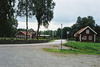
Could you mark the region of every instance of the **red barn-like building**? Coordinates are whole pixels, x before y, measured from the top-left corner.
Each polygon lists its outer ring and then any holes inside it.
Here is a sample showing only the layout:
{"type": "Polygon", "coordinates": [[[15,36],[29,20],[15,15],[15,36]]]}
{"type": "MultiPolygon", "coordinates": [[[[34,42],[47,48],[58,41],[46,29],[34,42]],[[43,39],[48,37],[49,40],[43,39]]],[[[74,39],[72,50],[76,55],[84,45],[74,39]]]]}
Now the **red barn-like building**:
{"type": "MultiPolygon", "coordinates": [[[[18,31],[20,32],[16,33],[16,38],[24,38],[25,40],[26,36],[26,31],[18,31]]],[[[32,38],[32,36],[28,31],[28,38],[32,38]]]]}
{"type": "Polygon", "coordinates": [[[76,37],[76,41],[80,41],[89,42],[95,42],[96,40],[96,34],[97,34],[93,29],[88,26],[86,27],[85,27],[81,29],[76,33],[75,32],[74,37],[76,37]]]}
{"type": "MultiPolygon", "coordinates": [[[[19,32],[15,34],[16,38],[22,38],[26,39],[26,31],[19,31],[19,32]]],[[[32,29],[31,28],[28,32],[28,38],[31,38],[29,39],[33,38],[34,39],[36,35],[36,32],[32,29]]]]}

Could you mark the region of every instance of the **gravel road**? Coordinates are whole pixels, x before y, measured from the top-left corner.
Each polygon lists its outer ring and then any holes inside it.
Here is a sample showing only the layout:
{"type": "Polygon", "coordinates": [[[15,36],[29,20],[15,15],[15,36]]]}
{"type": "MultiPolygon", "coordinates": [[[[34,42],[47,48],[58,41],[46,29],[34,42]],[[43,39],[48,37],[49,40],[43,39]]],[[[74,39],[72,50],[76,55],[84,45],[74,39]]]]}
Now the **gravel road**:
{"type": "MultiPolygon", "coordinates": [[[[11,46],[0,46],[0,67],[100,67],[100,56],[98,55],[80,55],[66,54],[62,54],[47,52],[42,49],[43,48],[49,47],[53,46],[53,43],[51,46],[49,45],[36,45],[32,46],[34,45],[24,46],[26,45],[22,46],[16,46],[18,47],[14,46],[13,47],[11,46]]],[[[58,39],[57,42],[58,44],[58,39]]],[[[59,43],[60,45],[60,40],[59,43]]]]}
{"type": "MultiPolygon", "coordinates": [[[[23,46],[45,46],[43,45],[47,46],[52,45],[57,45],[61,44],[61,40],[60,39],[58,40],[53,41],[55,42],[47,43],[42,43],[30,44],[0,44],[0,47],[6,47],[10,46],[10,47],[23,46]]],[[[62,43],[66,43],[66,40],[62,39],[62,43]]]]}

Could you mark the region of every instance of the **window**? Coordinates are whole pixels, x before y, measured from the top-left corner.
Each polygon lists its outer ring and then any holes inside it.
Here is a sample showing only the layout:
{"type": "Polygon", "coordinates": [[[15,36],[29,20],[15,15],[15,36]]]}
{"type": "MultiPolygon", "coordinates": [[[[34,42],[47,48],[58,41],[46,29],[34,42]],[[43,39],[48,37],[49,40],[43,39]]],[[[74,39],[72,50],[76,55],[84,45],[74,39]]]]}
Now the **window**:
{"type": "Polygon", "coordinates": [[[24,39],[24,34],[23,37],[24,39]]]}
{"type": "Polygon", "coordinates": [[[18,37],[20,37],[19,34],[18,37]]]}
{"type": "Polygon", "coordinates": [[[22,39],[22,34],[21,37],[22,39]]]}
{"type": "Polygon", "coordinates": [[[90,34],[88,33],[90,32],[88,28],[86,31],[86,34],[90,34]]]}
{"type": "Polygon", "coordinates": [[[90,39],[88,40],[92,40],[92,36],[87,37],[90,39]]]}
{"type": "Polygon", "coordinates": [[[87,36],[83,36],[82,39],[83,40],[87,40],[87,36]]]}

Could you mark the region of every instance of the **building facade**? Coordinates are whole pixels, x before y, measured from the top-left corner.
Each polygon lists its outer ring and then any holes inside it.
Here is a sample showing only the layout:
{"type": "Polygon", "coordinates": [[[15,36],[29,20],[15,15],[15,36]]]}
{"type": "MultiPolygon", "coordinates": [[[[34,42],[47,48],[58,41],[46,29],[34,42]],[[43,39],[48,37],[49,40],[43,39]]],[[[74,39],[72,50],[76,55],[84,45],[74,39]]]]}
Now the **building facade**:
{"type": "MultiPolygon", "coordinates": [[[[26,36],[26,31],[19,31],[19,32],[15,34],[16,38],[24,38],[25,40],[26,36]]],[[[32,36],[28,31],[28,38],[32,38],[32,36]]]]}
{"type": "Polygon", "coordinates": [[[96,34],[97,34],[93,29],[88,26],[86,27],[85,27],[81,29],[76,33],[75,32],[74,36],[76,39],[76,41],[80,41],[89,42],[95,42],[96,40],[96,34]]]}

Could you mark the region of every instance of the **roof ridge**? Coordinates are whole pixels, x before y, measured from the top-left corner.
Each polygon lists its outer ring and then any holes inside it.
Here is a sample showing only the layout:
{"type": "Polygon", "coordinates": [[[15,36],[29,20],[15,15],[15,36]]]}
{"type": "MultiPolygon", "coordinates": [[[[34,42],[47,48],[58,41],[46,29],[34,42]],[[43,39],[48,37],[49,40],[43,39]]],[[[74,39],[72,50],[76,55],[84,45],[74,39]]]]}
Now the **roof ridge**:
{"type": "Polygon", "coordinates": [[[97,34],[93,29],[88,26],[87,26],[83,28],[82,28],[77,32],[73,35],[76,37],[78,37],[78,35],[76,35],[82,33],[85,29],[89,28],[91,30],[96,34],[97,34]]]}

